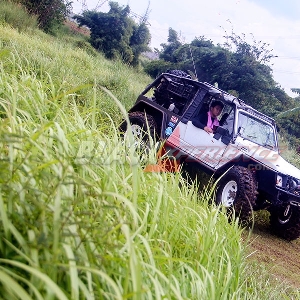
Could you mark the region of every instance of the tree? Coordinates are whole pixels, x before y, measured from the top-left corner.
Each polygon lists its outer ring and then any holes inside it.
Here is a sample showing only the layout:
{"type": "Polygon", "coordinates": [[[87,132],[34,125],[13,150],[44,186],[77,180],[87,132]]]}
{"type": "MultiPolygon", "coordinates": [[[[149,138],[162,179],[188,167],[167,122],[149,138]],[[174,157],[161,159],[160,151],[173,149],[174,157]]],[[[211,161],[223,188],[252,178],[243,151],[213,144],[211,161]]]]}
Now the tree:
{"type": "Polygon", "coordinates": [[[25,6],[29,13],[37,16],[38,18],[39,26],[45,31],[49,33],[54,33],[56,28],[62,25],[67,16],[72,10],[72,2],[67,0],[19,0],[25,6]]]}
{"type": "Polygon", "coordinates": [[[149,50],[149,45],[151,38],[151,36],[148,28],[146,25],[146,23],[142,22],[142,23],[133,27],[133,33],[130,39],[130,46],[132,50],[133,54],[133,58],[131,64],[135,66],[137,66],[139,62],[139,58],[140,54],[144,52],[149,50]]]}
{"type": "Polygon", "coordinates": [[[129,17],[130,9],[128,5],[125,7],[119,6],[117,2],[109,2],[110,8],[109,12],[107,13],[92,11],[84,11],[82,15],[76,15],[75,17],[81,26],[85,25],[90,28],[91,34],[90,38],[92,46],[98,50],[103,52],[107,58],[112,59],[121,58],[126,63],[137,66],[140,53],[149,49],[148,46],[151,38],[149,30],[146,25],[145,21],[138,24],[131,18],[129,17]]]}
{"type": "Polygon", "coordinates": [[[271,59],[277,56],[272,54],[273,49],[269,49],[270,44],[268,44],[262,41],[257,41],[252,35],[252,43],[247,42],[245,34],[242,34],[242,36],[237,35],[232,30],[231,35],[226,34],[224,37],[226,41],[223,45],[224,48],[236,53],[240,54],[244,56],[252,57],[256,61],[263,64],[270,63],[271,59]]]}
{"type": "MultiPolygon", "coordinates": [[[[267,113],[271,113],[273,117],[285,107],[290,107],[289,97],[284,93],[278,93],[279,86],[274,80],[272,74],[272,70],[269,65],[271,60],[274,56],[266,43],[254,41],[251,45],[245,40],[245,36],[240,37],[233,33],[229,37],[227,34],[225,45],[214,45],[212,41],[207,39],[203,36],[197,37],[189,44],[182,44],[179,40],[178,34],[174,30],[170,28],[169,33],[168,43],[162,45],[163,49],[159,58],[171,63],[178,69],[193,71],[200,81],[205,81],[212,84],[217,82],[220,88],[227,91],[235,91],[236,94],[247,103],[255,108],[267,113]],[[277,95],[274,97],[269,95],[277,95]]],[[[156,73],[152,61],[152,67],[146,67],[146,70],[151,69],[151,74],[156,73]]]]}
{"type": "Polygon", "coordinates": [[[292,92],[297,93],[299,96],[300,94],[300,88],[292,88],[292,90],[291,88],[292,92]]]}
{"type": "Polygon", "coordinates": [[[178,34],[174,29],[170,28],[169,27],[168,43],[165,43],[161,44],[161,45],[163,49],[160,54],[160,59],[173,63],[177,63],[175,55],[174,57],[174,52],[183,44],[179,41],[179,37],[178,34]]]}
{"type": "MultiPolygon", "coordinates": [[[[160,54],[160,60],[148,63],[145,67],[146,72],[154,77],[170,68],[179,69],[189,72],[193,70],[200,81],[205,81],[211,84],[217,83],[221,89],[232,93],[256,109],[263,112],[276,119],[283,133],[287,133],[286,138],[294,145],[300,142],[300,108],[296,101],[300,101],[300,96],[294,99],[288,96],[278,83],[273,78],[271,66],[271,61],[274,56],[266,43],[253,39],[252,44],[246,41],[245,35],[239,36],[233,33],[225,36],[226,42],[222,45],[214,45],[212,41],[207,39],[203,36],[197,37],[189,44],[184,44],[180,43],[177,32],[170,28],[169,33],[168,43],[162,45],[163,48],[160,54]]],[[[300,94],[300,89],[293,89],[293,91],[300,94]]]]}
{"type": "Polygon", "coordinates": [[[144,68],[145,72],[149,74],[151,77],[155,78],[162,73],[166,72],[168,70],[173,69],[177,69],[177,66],[169,62],[167,62],[164,60],[158,59],[160,60],[154,60],[146,64],[144,68]]]}

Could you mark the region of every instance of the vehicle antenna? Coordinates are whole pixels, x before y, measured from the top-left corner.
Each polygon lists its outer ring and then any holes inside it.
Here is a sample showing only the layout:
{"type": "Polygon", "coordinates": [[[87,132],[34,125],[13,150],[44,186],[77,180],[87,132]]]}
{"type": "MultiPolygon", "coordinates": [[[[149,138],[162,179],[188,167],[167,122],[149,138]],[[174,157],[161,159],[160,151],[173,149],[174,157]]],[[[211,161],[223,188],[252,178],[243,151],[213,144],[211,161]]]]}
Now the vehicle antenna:
{"type": "Polygon", "coordinates": [[[192,60],[195,74],[197,80],[198,82],[198,78],[196,70],[194,61],[193,56],[191,49],[191,47],[189,43],[189,47],[192,60]]]}

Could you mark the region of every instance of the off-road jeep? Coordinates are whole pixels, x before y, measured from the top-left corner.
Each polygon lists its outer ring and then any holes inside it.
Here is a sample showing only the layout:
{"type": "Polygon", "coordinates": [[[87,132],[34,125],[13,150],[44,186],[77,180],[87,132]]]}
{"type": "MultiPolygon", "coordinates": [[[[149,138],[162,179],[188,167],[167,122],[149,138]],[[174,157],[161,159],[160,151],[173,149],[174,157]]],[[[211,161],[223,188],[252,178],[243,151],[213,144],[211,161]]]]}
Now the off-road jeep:
{"type": "MultiPolygon", "coordinates": [[[[300,237],[300,170],[293,166],[280,156],[275,121],[271,118],[263,114],[232,95],[210,84],[193,80],[183,72],[178,72],[163,73],[140,94],[135,104],[129,111],[130,128],[135,137],[145,139],[142,135],[146,132],[163,143],[166,154],[180,164],[201,170],[213,175],[217,180],[216,203],[227,207],[228,211],[233,209],[241,222],[245,224],[249,223],[255,210],[267,209],[270,213],[270,225],[275,234],[287,240],[292,240],[300,237]],[[222,101],[224,107],[219,118],[220,125],[215,132],[210,134],[203,130],[194,126],[191,120],[203,111],[208,111],[210,103],[216,99],[222,101]]],[[[128,129],[127,122],[122,122],[121,127],[122,132],[128,129]]]]}

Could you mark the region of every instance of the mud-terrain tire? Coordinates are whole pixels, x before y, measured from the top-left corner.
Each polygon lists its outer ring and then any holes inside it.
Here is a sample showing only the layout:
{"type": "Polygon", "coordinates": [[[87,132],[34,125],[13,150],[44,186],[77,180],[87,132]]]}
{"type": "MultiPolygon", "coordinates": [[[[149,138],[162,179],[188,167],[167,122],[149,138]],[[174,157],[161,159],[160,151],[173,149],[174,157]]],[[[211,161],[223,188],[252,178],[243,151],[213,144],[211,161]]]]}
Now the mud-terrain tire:
{"type": "Polygon", "coordinates": [[[253,221],[253,207],[255,204],[257,196],[257,185],[252,173],[249,169],[239,166],[234,166],[225,173],[220,179],[217,185],[216,202],[219,205],[226,207],[228,218],[231,222],[234,216],[239,218],[239,224],[244,227],[250,225],[253,221]]]}
{"type": "MultiPolygon", "coordinates": [[[[129,119],[131,126],[131,130],[134,138],[137,143],[139,143],[139,148],[150,148],[150,144],[149,142],[150,138],[154,140],[155,142],[157,131],[157,125],[152,115],[146,114],[145,112],[135,111],[137,112],[132,112],[128,114],[129,119]]],[[[127,135],[126,134],[127,128],[127,123],[125,120],[120,126],[120,130],[123,136],[127,135]]]]}
{"type": "Polygon", "coordinates": [[[270,208],[270,223],[272,231],[278,236],[284,239],[289,241],[294,240],[300,237],[300,209],[296,207],[292,206],[288,207],[289,206],[279,206],[270,208]]]}

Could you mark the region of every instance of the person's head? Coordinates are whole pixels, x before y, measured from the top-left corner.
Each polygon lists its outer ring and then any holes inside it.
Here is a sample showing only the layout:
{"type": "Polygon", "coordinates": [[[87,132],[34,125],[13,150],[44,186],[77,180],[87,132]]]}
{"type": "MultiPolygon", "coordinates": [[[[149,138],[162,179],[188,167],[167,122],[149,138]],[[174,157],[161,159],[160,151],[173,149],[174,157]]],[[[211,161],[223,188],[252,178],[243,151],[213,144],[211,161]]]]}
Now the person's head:
{"type": "Polygon", "coordinates": [[[217,100],[217,101],[212,102],[210,108],[210,112],[213,118],[215,118],[220,115],[223,109],[224,105],[222,102],[217,100]]]}

